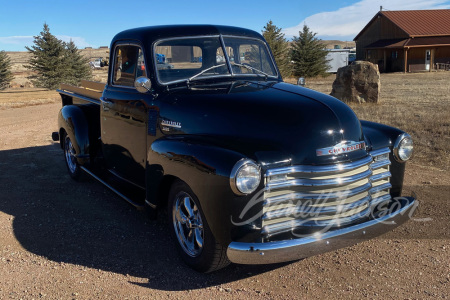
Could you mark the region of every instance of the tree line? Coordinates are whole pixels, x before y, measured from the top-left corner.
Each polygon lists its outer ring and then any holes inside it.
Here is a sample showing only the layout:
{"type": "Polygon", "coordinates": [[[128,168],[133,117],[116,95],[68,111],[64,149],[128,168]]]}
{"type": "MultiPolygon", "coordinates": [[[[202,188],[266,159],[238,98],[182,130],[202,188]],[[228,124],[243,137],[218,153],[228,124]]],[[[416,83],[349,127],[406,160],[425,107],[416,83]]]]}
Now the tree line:
{"type": "MultiPolygon", "coordinates": [[[[43,30],[39,35],[34,37],[34,46],[24,48],[32,55],[26,67],[35,73],[31,79],[34,86],[50,89],[56,89],[62,82],[77,85],[83,79],[90,79],[92,75],[89,65],[89,59],[82,56],[73,41],[66,43],[51,34],[48,24],[44,24],[43,30]]],[[[324,76],[329,68],[325,46],[308,27],[304,25],[298,36],[294,36],[292,42],[288,41],[280,28],[274,25],[270,20],[264,27],[262,33],[272,51],[276,62],[283,78],[296,77],[309,77],[324,76]]],[[[13,78],[10,59],[4,51],[0,51],[0,90],[7,88],[13,78]]]]}

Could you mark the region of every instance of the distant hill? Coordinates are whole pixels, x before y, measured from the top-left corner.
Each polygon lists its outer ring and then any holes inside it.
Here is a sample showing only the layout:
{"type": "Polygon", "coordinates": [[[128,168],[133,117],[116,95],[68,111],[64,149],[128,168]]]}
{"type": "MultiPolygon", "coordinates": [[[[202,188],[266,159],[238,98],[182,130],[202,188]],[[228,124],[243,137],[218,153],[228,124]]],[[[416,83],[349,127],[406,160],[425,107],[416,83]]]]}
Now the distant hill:
{"type": "Polygon", "coordinates": [[[356,43],[353,41],[348,41],[330,40],[322,40],[322,41],[325,45],[327,49],[335,49],[335,45],[341,46],[340,47],[341,49],[348,48],[354,48],[356,47],[356,43]]]}
{"type": "MultiPolygon", "coordinates": [[[[32,84],[28,77],[33,75],[33,71],[25,68],[24,65],[26,65],[31,57],[31,54],[26,51],[16,51],[14,52],[6,52],[9,57],[10,57],[12,65],[12,70],[14,77],[13,81],[11,82],[11,86],[15,88],[22,87],[32,87],[32,84]]],[[[83,56],[87,57],[91,61],[97,58],[101,57],[105,58],[109,58],[109,48],[89,49],[80,49],[83,56]]],[[[93,79],[99,81],[106,82],[108,68],[103,68],[100,70],[93,70],[93,79]]]]}
{"type": "MultiPolygon", "coordinates": [[[[13,52],[6,52],[11,59],[12,67],[12,72],[23,72],[30,71],[23,66],[23,65],[27,64],[31,56],[27,51],[15,51],[13,52]]],[[[92,60],[101,57],[105,58],[109,58],[109,49],[107,48],[92,49],[88,48],[89,49],[80,49],[82,55],[92,60]]]]}
{"type": "MultiPolygon", "coordinates": [[[[348,41],[330,40],[322,40],[322,43],[325,45],[326,49],[335,49],[336,44],[337,45],[340,46],[341,49],[351,49],[356,47],[356,43],[353,41],[348,41]]],[[[292,41],[289,44],[291,48],[292,46],[292,41]]]]}

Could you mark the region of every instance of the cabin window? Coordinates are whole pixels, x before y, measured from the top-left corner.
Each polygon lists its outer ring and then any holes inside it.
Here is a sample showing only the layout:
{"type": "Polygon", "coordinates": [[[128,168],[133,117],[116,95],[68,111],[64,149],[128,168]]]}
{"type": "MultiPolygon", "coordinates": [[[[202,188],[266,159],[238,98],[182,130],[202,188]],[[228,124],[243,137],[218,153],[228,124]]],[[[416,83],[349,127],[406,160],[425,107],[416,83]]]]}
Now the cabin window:
{"type": "Polygon", "coordinates": [[[198,46],[186,45],[177,45],[176,41],[171,41],[158,45],[155,50],[156,54],[156,62],[158,70],[176,69],[199,69],[202,67],[203,57],[202,49],[198,46]]]}
{"type": "Polygon", "coordinates": [[[226,59],[222,49],[219,37],[194,37],[190,38],[175,38],[166,40],[162,40],[156,43],[154,49],[154,53],[157,73],[159,82],[164,83],[170,83],[189,80],[194,76],[193,79],[221,75],[229,72],[226,66],[226,59]]]}
{"type": "Polygon", "coordinates": [[[140,47],[133,45],[120,45],[115,48],[114,68],[113,81],[113,85],[117,85],[130,87],[134,87],[134,82],[136,78],[143,76],[147,76],[144,59],[143,52],[140,47]]]}

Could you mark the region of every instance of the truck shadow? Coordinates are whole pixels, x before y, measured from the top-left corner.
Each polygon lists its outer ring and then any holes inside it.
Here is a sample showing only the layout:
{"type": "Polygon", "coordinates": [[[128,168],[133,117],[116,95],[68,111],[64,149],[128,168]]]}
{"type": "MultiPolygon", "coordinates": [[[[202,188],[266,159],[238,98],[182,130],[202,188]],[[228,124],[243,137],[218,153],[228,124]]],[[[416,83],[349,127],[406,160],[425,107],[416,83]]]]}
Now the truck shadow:
{"type": "Polygon", "coordinates": [[[73,264],[106,271],[148,279],[148,283],[143,284],[135,282],[130,278],[130,283],[154,289],[178,291],[201,288],[230,282],[260,274],[280,267],[282,265],[258,266],[232,265],[225,269],[209,274],[200,274],[185,266],[178,256],[163,218],[156,221],[149,220],[144,212],[138,211],[96,181],[88,178],[80,182],[73,181],[67,173],[62,151],[57,143],[53,145],[0,151],[0,211],[13,216],[13,232],[18,242],[28,251],[53,261],[73,264]]]}

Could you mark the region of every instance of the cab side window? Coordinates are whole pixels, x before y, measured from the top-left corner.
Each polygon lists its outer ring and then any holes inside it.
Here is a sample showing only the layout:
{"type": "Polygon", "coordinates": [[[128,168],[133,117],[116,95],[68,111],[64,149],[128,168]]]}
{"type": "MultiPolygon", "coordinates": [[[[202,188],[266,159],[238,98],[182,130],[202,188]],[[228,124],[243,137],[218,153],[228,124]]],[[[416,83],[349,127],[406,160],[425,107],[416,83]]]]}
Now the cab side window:
{"type": "Polygon", "coordinates": [[[116,85],[134,87],[134,82],[136,78],[142,76],[146,76],[146,72],[143,53],[140,47],[132,45],[120,45],[115,48],[114,69],[113,84],[116,85]]]}

